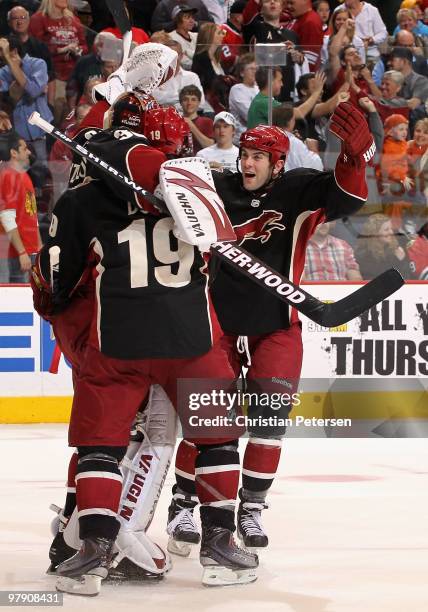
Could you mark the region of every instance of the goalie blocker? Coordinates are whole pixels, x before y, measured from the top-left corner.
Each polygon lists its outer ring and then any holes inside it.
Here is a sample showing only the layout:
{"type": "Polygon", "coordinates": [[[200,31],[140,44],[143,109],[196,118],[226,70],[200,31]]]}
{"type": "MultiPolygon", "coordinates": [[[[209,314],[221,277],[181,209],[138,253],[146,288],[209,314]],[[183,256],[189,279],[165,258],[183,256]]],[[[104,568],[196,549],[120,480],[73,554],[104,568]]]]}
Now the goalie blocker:
{"type": "MultiPolygon", "coordinates": [[[[398,270],[391,268],[354,292],[333,304],[325,304],[243,249],[231,244],[215,245],[211,252],[274,295],[320,325],[327,327],[334,327],[345,323],[358,316],[376,304],[389,297],[405,283],[398,270]],[[249,260],[234,261],[240,255],[245,255],[249,260]],[[228,258],[227,253],[232,247],[238,251],[231,252],[228,258]]],[[[62,141],[75,152],[85,158],[97,167],[134,192],[144,197],[158,208],[164,207],[164,201],[149,192],[84,147],[74,142],[59,130],[40,117],[39,113],[33,113],[29,119],[29,123],[38,126],[58,140],[62,141]]],[[[206,202],[197,195],[213,192],[211,182],[204,181],[192,170],[187,169],[187,176],[183,179],[183,161],[190,159],[195,162],[194,158],[183,158],[179,160],[170,160],[161,165],[167,182],[170,171],[178,167],[181,178],[180,188],[187,198],[191,198],[193,209],[197,206],[199,211],[198,219],[206,219],[206,202]]],[[[206,248],[205,236],[196,236],[196,230],[188,234],[191,222],[183,220],[185,213],[183,209],[178,212],[171,205],[170,212],[177,226],[177,232],[182,232],[183,239],[201,240],[201,244],[206,248]]],[[[232,225],[212,220],[217,230],[222,230],[226,235],[232,225]]],[[[170,194],[174,183],[168,186],[170,194]]],[[[216,210],[217,219],[221,219],[216,210]]],[[[216,240],[228,240],[223,237],[216,240]]],[[[226,215],[223,210],[223,220],[226,215]]]]}

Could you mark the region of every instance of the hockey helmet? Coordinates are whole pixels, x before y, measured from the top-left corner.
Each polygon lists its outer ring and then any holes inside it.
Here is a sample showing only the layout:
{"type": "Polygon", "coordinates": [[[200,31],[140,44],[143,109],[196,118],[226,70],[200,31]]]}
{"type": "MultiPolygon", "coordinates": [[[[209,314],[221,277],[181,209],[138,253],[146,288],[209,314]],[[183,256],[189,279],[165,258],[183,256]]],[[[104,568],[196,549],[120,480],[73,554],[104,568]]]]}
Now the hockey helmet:
{"type": "Polygon", "coordinates": [[[290,145],[289,139],[283,130],[276,126],[259,125],[242,133],[239,143],[240,155],[242,148],[254,149],[263,151],[269,153],[271,157],[271,163],[274,164],[280,159],[285,158],[289,151],[290,145]]]}
{"type": "Polygon", "coordinates": [[[174,107],[161,107],[152,109],[146,113],[145,122],[145,129],[144,133],[150,144],[160,150],[167,155],[176,156],[183,156],[184,153],[189,155],[189,142],[190,130],[187,123],[174,107]]]}
{"type": "Polygon", "coordinates": [[[151,95],[143,94],[136,92],[127,92],[120,95],[113,104],[108,112],[108,116],[107,127],[126,127],[131,130],[142,134],[146,134],[146,112],[155,108],[159,108],[159,104],[151,95]]]}

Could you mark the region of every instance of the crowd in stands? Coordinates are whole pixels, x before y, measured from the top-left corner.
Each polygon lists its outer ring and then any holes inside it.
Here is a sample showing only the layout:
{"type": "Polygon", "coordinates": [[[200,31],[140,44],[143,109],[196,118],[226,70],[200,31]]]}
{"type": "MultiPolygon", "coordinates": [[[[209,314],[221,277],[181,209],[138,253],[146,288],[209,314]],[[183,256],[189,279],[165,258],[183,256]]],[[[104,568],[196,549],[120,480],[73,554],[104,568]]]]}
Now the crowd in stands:
{"type": "MultiPolygon", "coordinates": [[[[366,172],[370,198],[357,216],[319,227],[309,243],[304,276],[305,281],[358,281],[370,279],[390,266],[398,268],[406,279],[428,279],[428,185],[425,178],[428,168],[428,0],[395,1],[395,22],[391,28],[391,2],[349,0],[128,0],[126,4],[132,23],[133,44],[162,43],[177,51],[180,67],[175,76],[153,93],[160,104],[176,106],[191,129],[193,153],[206,159],[214,170],[238,171],[239,137],[245,129],[268,122],[271,110],[272,122],[287,132],[291,145],[285,170],[303,167],[321,170],[333,168],[341,143],[329,130],[329,120],[338,102],[349,101],[365,113],[377,147],[375,162],[366,172]],[[283,54],[271,71],[262,63],[258,54],[259,44],[280,43],[283,54]]],[[[56,200],[66,187],[71,163],[70,150],[27,121],[34,110],[72,136],[94,102],[92,90],[121,65],[122,37],[102,0],[1,0],[0,17],[0,283],[27,282],[32,257],[42,243],[56,200]]]]}

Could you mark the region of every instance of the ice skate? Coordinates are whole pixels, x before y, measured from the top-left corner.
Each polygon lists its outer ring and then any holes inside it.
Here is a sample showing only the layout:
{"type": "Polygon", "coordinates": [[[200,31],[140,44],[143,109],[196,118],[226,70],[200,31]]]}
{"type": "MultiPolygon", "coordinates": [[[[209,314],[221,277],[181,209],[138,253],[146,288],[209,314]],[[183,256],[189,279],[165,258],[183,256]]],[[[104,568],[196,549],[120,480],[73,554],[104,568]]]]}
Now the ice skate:
{"type": "Polygon", "coordinates": [[[82,548],[72,557],[58,566],[57,571],[58,579],[56,585],[58,591],[79,595],[94,596],[99,594],[101,587],[101,583],[102,579],[106,578],[112,561],[112,552],[114,540],[103,538],[88,538],[83,540],[82,548]]]}
{"type": "Polygon", "coordinates": [[[167,550],[171,553],[186,557],[190,554],[192,547],[200,543],[200,534],[192,512],[197,504],[197,502],[190,499],[178,498],[173,498],[169,507],[167,531],[170,537],[167,546],[167,550]]]}
{"type": "Polygon", "coordinates": [[[63,533],[69,519],[64,516],[61,508],[53,504],[50,507],[57,515],[51,525],[51,527],[54,537],[49,550],[49,554],[50,564],[46,573],[51,575],[56,574],[56,570],[59,564],[73,556],[76,552],[76,550],[66,544],[63,533]]]}
{"type": "Polygon", "coordinates": [[[202,540],[200,555],[200,561],[204,569],[203,571],[202,582],[205,586],[222,586],[238,584],[245,584],[253,582],[257,579],[256,569],[258,566],[258,559],[257,555],[238,547],[235,542],[231,531],[222,527],[208,527],[203,529],[202,540]]]}
{"type": "Polygon", "coordinates": [[[124,557],[116,564],[114,561],[109,571],[107,579],[106,577],[106,582],[111,583],[134,582],[156,582],[162,580],[164,576],[163,574],[156,574],[145,569],[139,566],[126,557],[124,557]]]}
{"type": "Polygon", "coordinates": [[[237,519],[237,529],[238,537],[247,549],[254,552],[261,548],[266,548],[268,545],[268,537],[265,532],[261,520],[261,510],[268,508],[267,503],[244,501],[240,493],[241,501],[239,505],[237,519]]]}

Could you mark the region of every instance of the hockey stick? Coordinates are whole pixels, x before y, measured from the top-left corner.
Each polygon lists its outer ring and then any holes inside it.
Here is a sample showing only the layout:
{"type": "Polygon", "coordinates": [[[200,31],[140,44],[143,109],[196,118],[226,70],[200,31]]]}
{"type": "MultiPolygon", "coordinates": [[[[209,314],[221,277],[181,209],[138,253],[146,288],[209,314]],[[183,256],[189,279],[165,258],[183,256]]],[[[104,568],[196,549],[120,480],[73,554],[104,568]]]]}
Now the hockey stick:
{"type": "MultiPolygon", "coordinates": [[[[400,288],[405,283],[397,269],[391,268],[346,297],[333,304],[326,304],[311,295],[282,275],[271,268],[262,261],[235,244],[229,243],[218,243],[211,248],[211,252],[262,287],[318,324],[327,327],[335,327],[351,320],[388,297],[400,288]]],[[[148,200],[160,209],[164,209],[164,202],[159,199],[84,147],[78,144],[42,118],[35,112],[29,117],[29,123],[39,127],[71,148],[74,152],[87,159],[97,167],[148,200]]]]}
{"type": "Polygon", "coordinates": [[[132,33],[130,20],[125,8],[124,0],[106,0],[107,7],[112,15],[116,25],[120,31],[123,37],[123,52],[122,65],[128,59],[132,41],[132,33]]]}

